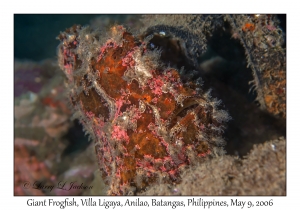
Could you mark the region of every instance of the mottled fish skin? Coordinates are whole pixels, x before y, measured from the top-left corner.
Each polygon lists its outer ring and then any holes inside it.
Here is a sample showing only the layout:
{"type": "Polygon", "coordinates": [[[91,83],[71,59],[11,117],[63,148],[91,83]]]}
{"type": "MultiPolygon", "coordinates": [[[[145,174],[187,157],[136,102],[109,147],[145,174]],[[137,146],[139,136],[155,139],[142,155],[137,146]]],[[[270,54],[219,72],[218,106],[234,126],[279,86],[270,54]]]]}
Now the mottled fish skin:
{"type": "Polygon", "coordinates": [[[86,131],[94,142],[100,169],[108,187],[108,195],[129,195],[144,191],[151,183],[180,183],[182,172],[188,167],[200,163],[209,157],[223,154],[224,141],[222,135],[226,122],[231,118],[226,111],[217,109],[220,102],[201,90],[200,84],[182,83],[180,71],[170,67],[160,59],[161,50],[149,48],[149,40],[142,40],[129,32],[122,26],[117,25],[111,28],[104,36],[86,27],[75,26],[58,35],[61,42],[58,48],[58,61],[67,78],[67,86],[69,91],[70,103],[74,113],[74,117],[80,120],[86,131]]]}

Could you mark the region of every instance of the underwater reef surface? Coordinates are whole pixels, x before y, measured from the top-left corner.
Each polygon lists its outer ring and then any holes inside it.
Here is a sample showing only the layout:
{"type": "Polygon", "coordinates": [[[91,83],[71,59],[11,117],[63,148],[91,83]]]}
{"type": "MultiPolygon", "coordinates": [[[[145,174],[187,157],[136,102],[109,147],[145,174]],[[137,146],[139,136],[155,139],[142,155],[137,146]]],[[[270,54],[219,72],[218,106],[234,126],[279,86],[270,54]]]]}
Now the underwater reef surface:
{"type": "Polygon", "coordinates": [[[166,184],[161,185],[157,184],[150,187],[149,190],[140,195],[183,195],[187,196],[208,195],[219,195],[224,196],[229,195],[234,196],[241,195],[246,196],[252,195],[256,196],[263,195],[286,195],[286,141],[283,137],[278,139],[261,144],[255,145],[248,155],[242,159],[227,155],[211,159],[203,164],[199,164],[198,166],[185,171],[183,175],[184,178],[181,184],[175,186],[166,184]]]}
{"type": "MultiPolygon", "coordinates": [[[[26,175],[34,177],[30,171],[45,171],[39,179],[54,183],[60,176],[70,180],[74,176],[98,187],[91,190],[76,191],[71,195],[276,195],[286,195],[285,163],[286,109],[286,81],[285,34],[276,15],[150,15],[138,16],[130,15],[119,22],[123,25],[113,23],[103,16],[92,20],[89,26],[74,25],[59,34],[58,64],[25,62],[16,63],[15,78],[15,133],[19,134],[15,141],[15,155],[24,155],[15,166],[15,194],[32,194],[36,192],[25,192],[18,187],[25,179],[19,166],[23,160],[33,158],[33,162],[27,163],[26,175]],[[46,136],[54,140],[53,149],[60,145],[60,149],[55,149],[56,159],[44,154],[50,154],[50,150],[41,149],[46,145],[46,136]],[[39,130],[41,134],[33,137],[19,128],[24,127],[39,130]],[[30,170],[36,163],[40,162],[41,169],[30,170]],[[83,136],[81,124],[88,135],[90,142],[83,136]],[[92,152],[93,158],[86,156],[92,152]],[[22,79],[26,72],[30,74],[22,79]],[[71,166],[65,167],[71,160],[71,166]]],[[[63,195],[60,190],[49,194],[63,195]]]]}

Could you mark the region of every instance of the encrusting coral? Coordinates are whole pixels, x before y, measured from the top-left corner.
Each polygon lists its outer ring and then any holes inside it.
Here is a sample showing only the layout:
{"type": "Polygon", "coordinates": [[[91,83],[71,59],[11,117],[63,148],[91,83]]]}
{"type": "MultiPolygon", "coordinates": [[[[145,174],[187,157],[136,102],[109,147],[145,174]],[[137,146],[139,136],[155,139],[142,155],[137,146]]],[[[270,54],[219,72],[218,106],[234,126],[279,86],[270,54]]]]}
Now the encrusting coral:
{"type": "Polygon", "coordinates": [[[259,102],[261,109],[266,110],[276,116],[286,118],[286,54],[284,46],[284,35],[282,30],[279,26],[279,21],[276,15],[266,15],[262,14],[254,15],[231,15],[144,15],[143,20],[145,27],[143,30],[146,34],[150,32],[155,33],[162,31],[168,35],[183,41],[186,52],[196,65],[198,62],[198,58],[204,53],[207,48],[208,39],[212,36],[215,31],[221,28],[230,28],[233,39],[239,39],[245,50],[248,66],[252,68],[253,81],[250,81],[257,94],[257,101],[259,102]],[[229,22],[230,27],[226,26],[229,22]]]}
{"type": "Polygon", "coordinates": [[[283,31],[279,27],[279,21],[275,15],[251,15],[250,18],[246,15],[227,15],[224,20],[228,20],[233,30],[234,35],[240,40],[245,49],[245,53],[247,57],[248,65],[251,67],[254,79],[252,82],[257,93],[257,99],[259,102],[262,109],[265,109],[269,112],[277,116],[286,118],[286,53],[283,47],[284,43],[283,31]]]}
{"type": "Polygon", "coordinates": [[[189,170],[184,173],[184,178],[183,182],[177,185],[167,185],[169,184],[155,185],[151,186],[148,190],[140,195],[183,195],[187,196],[204,195],[230,195],[234,196],[239,195],[286,195],[286,159],[286,143],[284,138],[279,138],[254,147],[252,151],[243,159],[226,155],[222,157],[217,157],[189,170]]]}
{"type": "Polygon", "coordinates": [[[38,160],[35,156],[31,156],[27,148],[23,145],[16,145],[14,148],[15,155],[14,160],[15,158],[14,171],[14,195],[44,195],[43,191],[32,189],[31,183],[32,184],[36,182],[43,182],[48,184],[52,184],[52,182],[55,177],[49,171],[45,163],[38,160]]]}
{"type": "Polygon", "coordinates": [[[81,147],[81,153],[76,153],[75,157],[71,153],[64,155],[71,145],[68,140],[69,133],[72,132],[72,136],[81,140],[85,140],[73,130],[75,122],[70,121],[71,113],[67,107],[66,96],[64,93],[63,74],[57,65],[55,61],[48,59],[41,62],[23,61],[15,60],[15,71],[14,126],[14,195],[79,195],[83,193],[84,189],[80,189],[64,190],[55,188],[53,189],[48,186],[53,186],[57,187],[60,181],[65,181],[67,186],[70,182],[75,181],[79,185],[83,183],[87,185],[94,178],[93,174],[97,166],[95,157],[90,155],[93,148],[89,147],[85,150],[81,147]]]}

